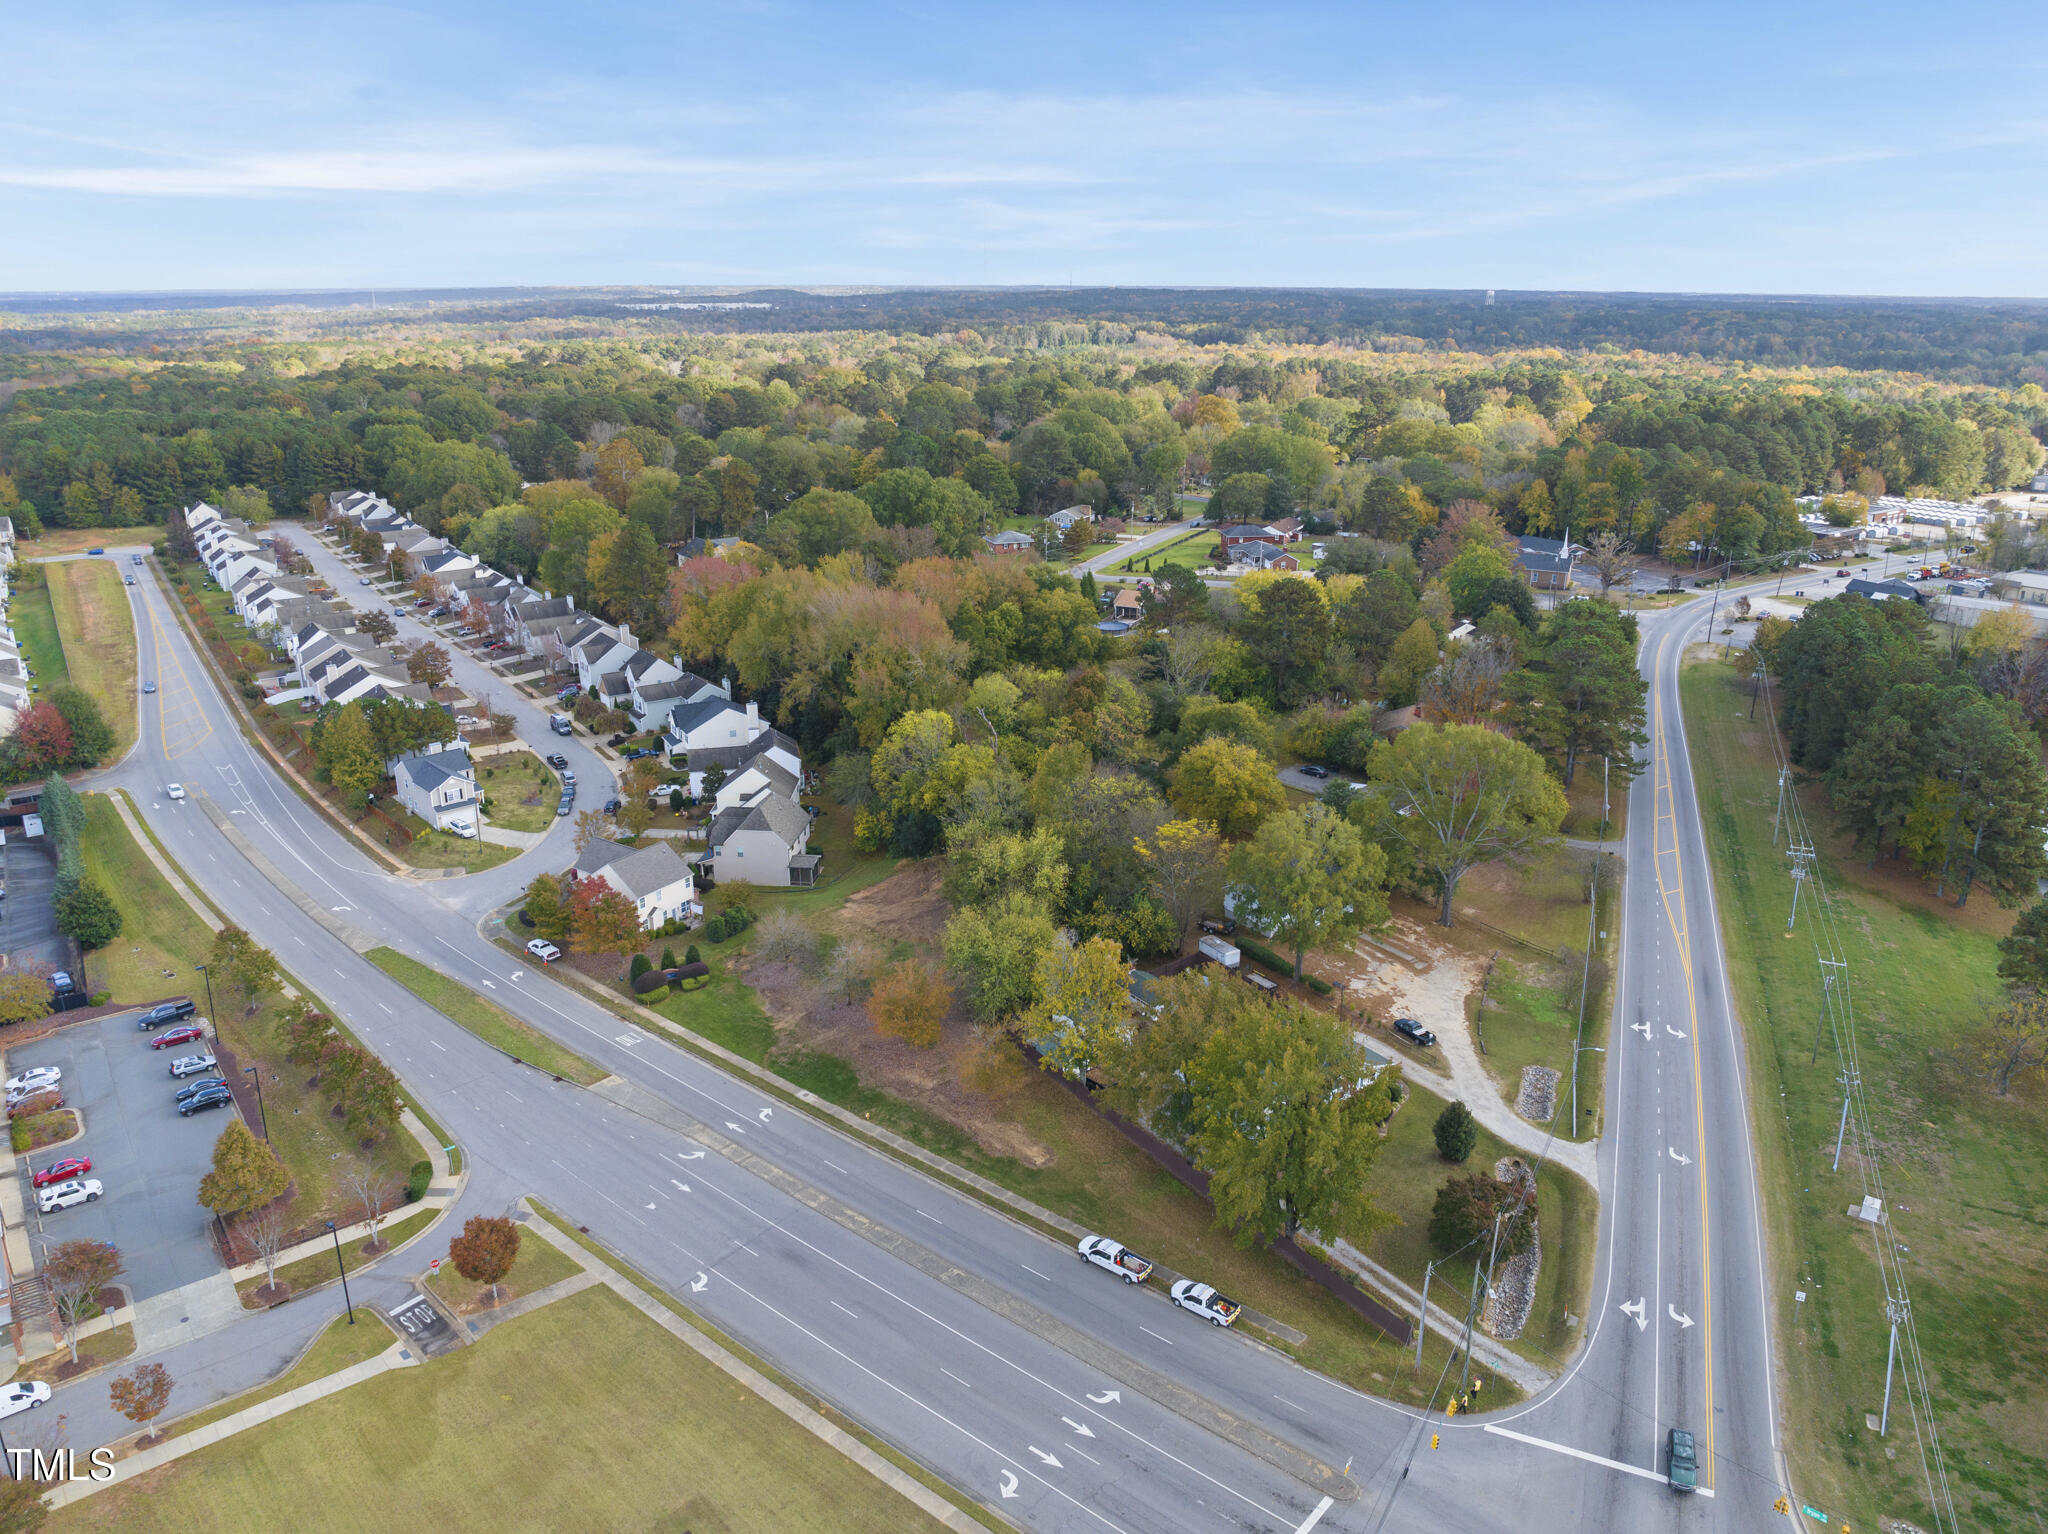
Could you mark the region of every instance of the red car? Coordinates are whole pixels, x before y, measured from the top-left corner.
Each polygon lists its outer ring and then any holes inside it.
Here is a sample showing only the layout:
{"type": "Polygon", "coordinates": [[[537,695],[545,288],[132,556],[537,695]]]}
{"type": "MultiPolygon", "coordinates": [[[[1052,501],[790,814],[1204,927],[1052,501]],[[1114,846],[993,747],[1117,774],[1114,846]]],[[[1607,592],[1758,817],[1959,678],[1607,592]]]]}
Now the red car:
{"type": "Polygon", "coordinates": [[[167,1031],[155,1037],[151,1042],[151,1048],[160,1050],[166,1048],[202,1040],[205,1035],[201,1028],[194,1026],[187,1026],[167,1031]]]}
{"type": "Polygon", "coordinates": [[[38,1189],[83,1175],[91,1171],[93,1163],[89,1157],[74,1157],[57,1161],[43,1169],[35,1172],[32,1179],[34,1187],[38,1189]]]}

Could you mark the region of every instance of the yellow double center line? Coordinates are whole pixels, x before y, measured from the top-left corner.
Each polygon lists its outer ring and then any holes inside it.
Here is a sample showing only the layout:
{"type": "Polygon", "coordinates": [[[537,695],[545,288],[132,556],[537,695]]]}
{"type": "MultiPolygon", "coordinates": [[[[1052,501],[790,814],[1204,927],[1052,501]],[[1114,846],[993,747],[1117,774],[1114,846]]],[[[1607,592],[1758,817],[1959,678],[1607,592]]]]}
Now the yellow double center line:
{"type": "Polygon", "coordinates": [[[1700,1220],[1705,1398],[1704,1447],[1700,1468],[1705,1485],[1713,1485],[1714,1443],[1714,1381],[1711,1255],[1706,1174],[1708,1161],[1702,1089],[1697,994],[1684,906],[1684,894],[1674,788],[1664,718],[1664,661],[1670,641],[1668,635],[1659,640],[1651,680],[1654,756],[1656,777],[1653,860],[1667,920],[1675,942],[1684,979],[1692,1057],[1700,1220]],[[1667,823],[1670,828],[1671,877],[1666,880],[1664,835],[1667,823]]]}

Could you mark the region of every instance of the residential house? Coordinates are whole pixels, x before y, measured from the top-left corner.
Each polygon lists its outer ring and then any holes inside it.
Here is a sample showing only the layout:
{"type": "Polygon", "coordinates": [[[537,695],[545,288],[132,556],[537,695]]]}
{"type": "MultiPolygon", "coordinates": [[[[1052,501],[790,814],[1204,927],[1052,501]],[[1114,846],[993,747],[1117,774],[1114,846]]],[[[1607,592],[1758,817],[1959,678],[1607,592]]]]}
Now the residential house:
{"type": "Polygon", "coordinates": [[[476,835],[479,804],[473,764],[465,747],[459,744],[409,752],[389,765],[398,798],[408,810],[433,827],[466,836],[476,835]]]}
{"type": "Polygon", "coordinates": [[[1275,543],[1262,540],[1252,540],[1238,543],[1229,549],[1229,562],[1234,567],[1251,570],[1272,570],[1295,571],[1300,568],[1299,558],[1275,543]]]}
{"type": "MultiPolygon", "coordinates": [[[[758,761],[779,768],[788,775],[801,780],[803,769],[800,748],[792,738],[771,727],[763,730],[748,741],[735,744],[706,746],[689,749],[671,759],[674,767],[687,774],[686,791],[692,797],[702,798],[706,791],[706,774],[717,768],[723,772],[727,781],[736,780],[758,761]]],[[[775,780],[763,772],[764,780],[775,780]]]]}
{"type": "Polygon", "coordinates": [[[1263,542],[1283,547],[1301,538],[1301,525],[1298,519],[1288,518],[1276,522],[1255,524],[1249,523],[1229,524],[1218,529],[1222,551],[1226,558],[1226,563],[1235,562],[1232,556],[1239,545],[1257,542],[1263,542]]]}
{"type": "Polygon", "coordinates": [[[702,915],[691,864],[666,838],[658,838],[643,846],[633,847],[602,839],[594,840],[578,855],[574,871],[579,878],[598,877],[633,902],[643,931],[653,931],[675,921],[698,919],[702,915]]]}
{"type": "Polygon", "coordinates": [[[1873,600],[1903,600],[1919,602],[1921,598],[1921,591],[1909,582],[1899,579],[1872,580],[1855,576],[1847,582],[1844,591],[1844,595],[1862,595],[1873,600]]]}
{"type": "Polygon", "coordinates": [[[991,553],[1009,555],[1020,555],[1034,552],[1037,543],[1030,535],[1014,530],[1006,530],[984,537],[984,542],[991,553]]]}
{"type": "Polygon", "coordinates": [[[1522,579],[1537,590],[1565,590],[1572,585],[1576,558],[1581,549],[1570,542],[1568,530],[1566,539],[1558,540],[1529,536],[1520,537],[1514,564],[1522,579]]]}
{"type": "Polygon", "coordinates": [[[15,531],[11,516],[0,515],[0,569],[13,565],[15,558],[15,531]]]}
{"type": "Polygon", "coordinates": [[[721,693],[714,692],[687,703],[676,705],[670,713],[661,745],[669,757],[707,747],[739,745],[750,742],[770,727],[759,716],[758,703],[751,701],[742,706],[721,693]]]}
{"type": "Polygon", "coordinates": [[[1142,619],[1144,611],[1144,598],[1142,592],[1134,587],[1122,587],[1112,592],[1108,606],[1108,615],[1113,619],[1134,623],[1142,619]]]}
{"type": "Polygon", "coordinates": [[[810,887],[816,883],[822,856],[807,851],[812,819],[799,804],[770,787],[763,787],[747,800],[715,814],[707,835],[708,849],[698,860],[718,881],[777,887],[810,887]]]}
{"type": "Polygon", "coordinates": [[[1092,507],[1085,505],[1077,505],[1060,510],[1047,516],[1044,521],[1056,527],[1063,533],[1077,523],[1091,523],[1096,520],[1096,515],[1092,507]]]}

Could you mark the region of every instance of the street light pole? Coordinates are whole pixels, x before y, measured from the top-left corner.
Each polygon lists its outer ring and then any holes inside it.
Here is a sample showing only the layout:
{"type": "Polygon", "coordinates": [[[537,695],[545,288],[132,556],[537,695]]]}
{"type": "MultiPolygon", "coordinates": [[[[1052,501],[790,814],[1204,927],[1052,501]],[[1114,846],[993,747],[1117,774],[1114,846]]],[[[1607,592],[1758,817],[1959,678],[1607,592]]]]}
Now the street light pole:
{"type": "Polygon", "coordinates": [[[333,1239],[337,1260],[337,1265],[344,1291],[345,1304],[348,1311],[348,1322],[352,1327],[355,1323],[352,1304],[347,1283],[346,1270],[339,1242],[338,1229],[334,1221],[326,1221],[326,1227],[333,1239]]]}
{"type": "Polygon", "coordinates": [[[263,1130],[264,1138],[268,1143],[269,1137],[267,1126],[267,1112],[264,1107],[260,1081],[260,1072],[257,1066],[243,1066],[243,1073],[251,1076],[254,1082],[259,1108],[259,1117],[263,1130]]]}
{"type": "Polygon", "coordinates": [[[217,1027],[217,1017],[211,991],[210,974],[209,967],[204,964],[194,965],[197,970],[205,979],[209,1020],[214,1020],[217,1027]]]}

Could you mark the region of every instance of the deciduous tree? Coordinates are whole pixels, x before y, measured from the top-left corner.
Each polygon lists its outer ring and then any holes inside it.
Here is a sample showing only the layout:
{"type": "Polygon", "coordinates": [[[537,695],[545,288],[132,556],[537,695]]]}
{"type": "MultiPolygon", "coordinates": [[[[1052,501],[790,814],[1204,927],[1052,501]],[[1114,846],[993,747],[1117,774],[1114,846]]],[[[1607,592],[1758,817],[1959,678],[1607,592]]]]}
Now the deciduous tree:
{"type": "Polygon", "coordinates": [[[1440,1253],[1450,1254],[1475,1246],[1481,1255],[1493,1249],[1495,1224],[1499,1222],[1498,1256],[1525,1251],[1535,1238],[1535,1196],[1484,1172],[1448,1179],[1438,1190],[1428,1227],[1430,1239],[1440,1253]]]}
{"type": "Polygon", "coordinates": [[[497,1288],[516,1262],[522,1234],[517,1224],[508,1218],[479,1216],[468,1219],[461,1234],[451,1240],[448,1253],[459,1274],[471,1282],[490,1286],[493,1304],[497,1296],[497,1288]]]}
{"type": "Polygon", "coordinates": [[[43,1278],[60,1321],[73,1364],[78,1361],[77,1340],[79,1324],[98,1309],[99,1292],[126,1270],[118,1249],[110,1243],[87,1240],[71,1240],[50,1247],[43,1264],[43,1278]]]}
{"type": "Polygon", "coordinates": [[[944,1015],[951,1002],[951,991],[941,973],[918,958],[907,958],[888,968],[876,979],[867,1001],[867,1013],[879,1033],[897,1038],[921,1048],[930,1048],[940,1043],[944,1015]]]}
{"type": "Polygon", "coordinates": [[[113,1409],[145,1430],[145,1442],[150,1441],[149,1426],[168,1408],[174,1383],[168,1369],[159,1361],[139,1365],[126,1374],[116,1376],[110,1383],[110,1404],[113,1409]]]}
{"type": "Polygon", "coordinates": [[[1211,822],[1225,838],[1248,834],[1266,814],[1284,807],[1286,798],[1272,763],[1252,748],[1233,741],[1211,737],[1185,751],[1170,775],[1172,803],[1184,818],[1211,822]]]}
{"type": "Polygon", "coordinates": [[[1029,896],[1014,893],[985,908],[970,908],[956,912],[946,923],[944,946],[947,964],[974,1017],[986,1024],[995,1024],[1020,1014],[1035,1002],[1039,957],[1053,946],[1058,932],[1045,908],[1029,896]]]}
{"type": "Polygon", "coordinates": [[[570,937],[574,948],[585,953],[627,953],[639,948],[644,938],[634,903],[599,876],[576,879],[571,891],[570,937]]]}
{"type": "Polygon", "coordinates": [[[222,927],[216,935],[210,950],[208,968],[213,977],[243,998],[246,1014],[254,1014],[263,996],[281,987],[282,979],[274,954],[256,943],[244,929],[230,925],[222,927]]]}
{"type": "Polygon", "coordinates": [[[1105,1066],[1112,1068],[1128,1041],[1130,1012],[1129,971],[1121,947],[1113,939],[1098,937],[1076,944],[1061,936],[1038,957],[1035,981],[1036,1000],[1022,1021],[1025,1038],[1038,1049],[1042,1066],[1072,1079],[1084,1079],[1092,1067],[1105,1066]]]}
{"type": "Polygon", "coordinates": [[[273,1149],[255,1136],[239,1118],[233,1119],[215,1142],[211,1169],[200,1181],[197,1201],[223,1219],[270,1202],[285,1192],[291,1178],[273,1149]]]}
{"type": "Polygon", "coordinates": [[[438,642],[428,641],[413,648],[406,657],[407,675],[412,682],[437,687],[446,683],[451,673],[452,661],[448,650],[438,642]]]}
{"type": "Polygon", "coordinates": [[[2048,998],[2035,993],[2015,997],[1990,1020],[1974,1041],[1975,1055],[1982,1070],[1994,1083],[2000,1096],[2008,1095],[2015,1079],[2048,1071],[2048,998]]]}
{"type": "Polygon", "coordinates": [[[1148,837],[1137,837],[1133,846],[1145,869],[1147,887],[1175,923],[1181,944],[1185,944],[1203,913],[1220,907],[1227,856],[1215,825],[1207,820],[1181,819],[1164,823],[1148,837]]]}
{"type": "Polygon", "coordinates": [[[1389,917],[1385,853],[1362,837],[1358,829],[1320,803],[1268,817],[1230,860],[1230,889],[1237,912],[1250,928],[1269,934],[1293,954],[1293,978],[1302,979],[1304,955],[1311,948],[1348,943],[1362,932],[1383,926],[1389,917]]]}

